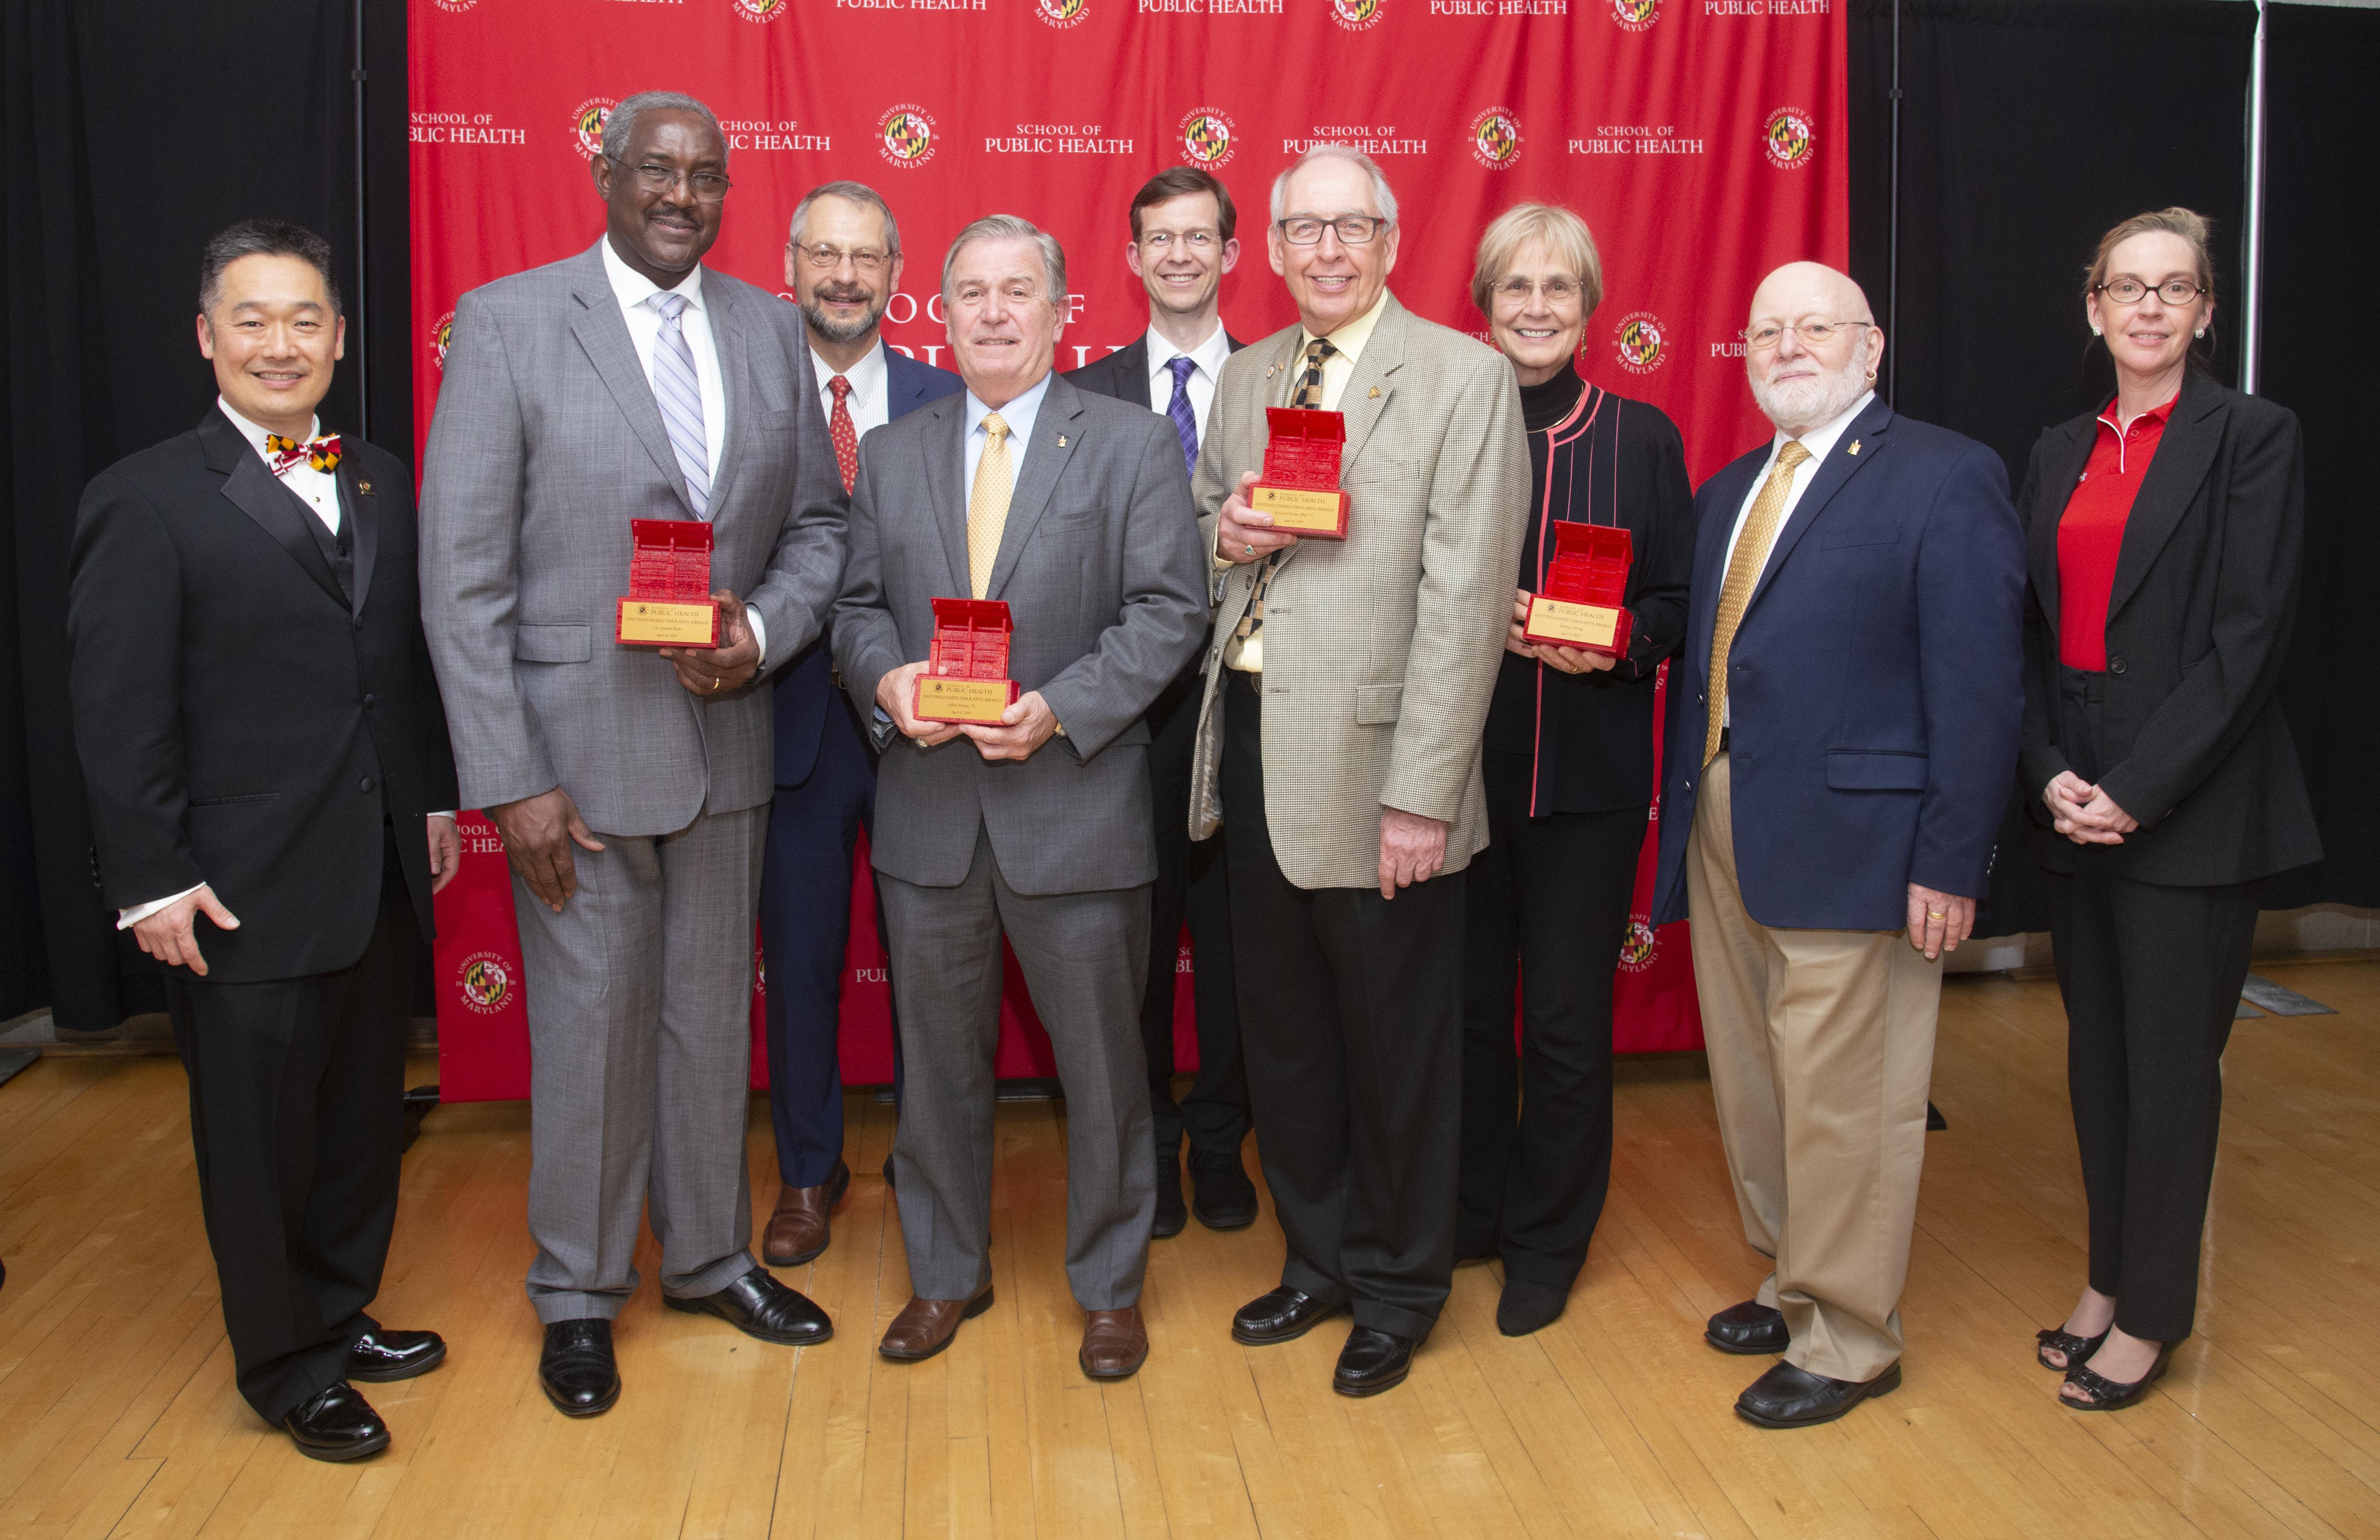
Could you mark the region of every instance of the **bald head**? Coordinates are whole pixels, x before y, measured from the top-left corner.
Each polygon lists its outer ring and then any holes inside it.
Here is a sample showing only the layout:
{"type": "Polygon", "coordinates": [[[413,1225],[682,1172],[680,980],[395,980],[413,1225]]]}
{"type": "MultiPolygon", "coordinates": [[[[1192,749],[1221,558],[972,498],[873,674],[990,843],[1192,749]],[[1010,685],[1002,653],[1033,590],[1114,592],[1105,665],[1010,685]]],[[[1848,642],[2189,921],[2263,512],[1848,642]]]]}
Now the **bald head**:
{"type": "Polygon", "coordinates": [[[1757,404],[1779,430],[1796,438],[1844,413],[1873,385],[1885,342],[1863,290],[1849,276],[1818,262],[1796,261],[1779,268],[1766,277],[1755,291],[1747,323],[1747,375],[1757,404]]]}

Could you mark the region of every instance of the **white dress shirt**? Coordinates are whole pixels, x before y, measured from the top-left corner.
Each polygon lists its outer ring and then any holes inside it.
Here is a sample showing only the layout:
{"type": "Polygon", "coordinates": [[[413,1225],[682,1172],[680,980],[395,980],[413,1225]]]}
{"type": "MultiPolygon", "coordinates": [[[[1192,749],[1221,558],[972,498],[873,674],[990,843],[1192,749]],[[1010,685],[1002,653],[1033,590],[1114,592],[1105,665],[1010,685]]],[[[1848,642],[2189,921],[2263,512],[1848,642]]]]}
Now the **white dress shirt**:
{"type": "MultiPolygon", "coordinates": [[[[681,331],[693,356],[703,416],[708,469],[714,482],[717,478],[725,437],[726,411],[719,356],[702,293],[703,268],[698,264],[671,291],[682,295],[689,301],[680,316],[681,331]]],[[[646,300],[662,291],[650,280],[629,266],[614,252],[608,236],[600,244],[606,274],[622,312],[641,368],[651,389],[653,351],[664,320],[646,300]]]]}
{"type": "MultiPolygon", "coordinates": [[[[1849,408],[1826,423],[1800,436],[1799,441],[1811,456],[1794,469],[1776,530],[1780,535],[1828,455],[1853,421],[1874,401],[1873,390],[1864,393],[1849,408]]],[[[1779,430],[1773,440],[1771,453],[1752,482],[1732,526],[1720,574],[1723,583],[1751,510],[1790,436],[1779,430]]],[[[1723,724],[1731,724],[1731,708],[1723,711],[1723,724]]]]}
{"type": "Polygon", "coordinates": [[[1209,414],[1220,371],[1232,350],[1219,317],[1209,336],[1192,350],[1178,349],[1153,327],[1145,333],[1150,406],[1159,416],[1167,416],[1174,387],[1170,361],[1177,357],[1188,357],[1196,365],[1185,384],[1200,445],[1205,443],[1209,414]]]}
{"type": "MultiPolygon", "coordinates": [[[[1013,489],[1021,473],[1038,410],[1047,394],[1051,374],[1046,373],[1033,386],[997,410],[1008,430],[1007,441],[1013,489]]],[[[965,426],[961,497],[971,501],[976,474],[989,438],[981,424],[993,410],[968,390],[965,398],[965,426]]]]}
{"type": "MultiPolygon", "coordinates": [[[[890,418],[889,368],[885,356],[885,346],[880,340],[848,370],[840,371],[851,388],[846,403],[857,438],[864,438],[872,429],[883,426],[890,418]]],[[[817,379],[819,402],[825,418],[831,426],[834,404],[832,382],[837,371],[812,348],[813,365],[817,379]]]]}

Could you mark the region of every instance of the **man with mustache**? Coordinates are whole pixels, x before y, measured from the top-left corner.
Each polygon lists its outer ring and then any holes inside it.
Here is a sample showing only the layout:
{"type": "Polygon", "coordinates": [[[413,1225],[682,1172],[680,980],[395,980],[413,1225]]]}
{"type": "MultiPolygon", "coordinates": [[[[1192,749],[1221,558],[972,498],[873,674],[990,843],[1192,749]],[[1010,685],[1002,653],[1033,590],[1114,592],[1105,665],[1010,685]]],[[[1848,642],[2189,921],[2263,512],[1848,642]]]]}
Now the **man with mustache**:
{"type": "MultiPolygon", "coordinates": [[[[848,1188],[837,1030],[853,890],[850,873],[858,833],[873,822],[877,758],[866,730],[836,684],[830,642],[822,637],[782,667],[774,683],[774,782],[759,916],[766,975],[765,1007],[771,1110],[782,1186],[763,1236],[762,1257],[771,1267],[798,1267],[820,1255],[831,1239],[830,1214],[848,1188]]],[[[881,341],[880,322],[905,271],[898,224],[881,196],[857,181],[835,181],[812,189],[795,205],[784,254],[784,272],[804,320],[821,414],[845,493],[856,477],[860,439],[891,419],[961,389],[959,376],[915,359],[881,341]]]]}
{"type": "Polygon", "coordinates": [[[423,613],[453,731],[465,806],[484,808],[502,834],[514,873],[532,1049],[529,1297],[545,1329],[540,1384],[558,1412],[578,1417],[608,1411],[621,1391],[611,1326],[639,1283],[632,1255],[646,1214],[661,1246],[661,1286],[669,1309],[713,1315],[762,1341],[799,1346],[827,1340],[827,1316],[753,1260],[745,1146],[754,928],[771,788],[771,697],[754,678],[818,637],[843,566],[845,515],[799,313],[770,293],[705,268],[729,191],[726,146],[713,114],[691,96],[647,91],[613,107],[590,172],[607,220],[597,244],[576,257],[486,285],[459,300],[427,459],[422,517],[423,613]],[[710,526],[719,646],[649,649],[617,641],[618,600],[629,585],[633,520],[699,520],[710,526]]]}
{"type": "Polygon", "coordinates": [[[1886,342],[1858,285],[1828,267],[1798,261],[1771,273],[1755,294],[1744,337],[1751,393],[1777,431],[1703,486],[1686,649],[1671,665],[1656,926],[1692,916],[1694,968],[1719,1123],[1747,1241],[1773,1265],[1754,1297],[1710,1318],[1706,1340],[1725,1352],[1784,1355],[1737,1399],[1739,1414],[1767,1428],[1823,1424],[1900,1385],[1900,1308],[1915,1213],[1943,958],[1972,932],[2010,790],[2022,705],[2020,616],[2026,557],[2001,461],[1981,443],[1897,415],[1872,390],[1886,342]]]}

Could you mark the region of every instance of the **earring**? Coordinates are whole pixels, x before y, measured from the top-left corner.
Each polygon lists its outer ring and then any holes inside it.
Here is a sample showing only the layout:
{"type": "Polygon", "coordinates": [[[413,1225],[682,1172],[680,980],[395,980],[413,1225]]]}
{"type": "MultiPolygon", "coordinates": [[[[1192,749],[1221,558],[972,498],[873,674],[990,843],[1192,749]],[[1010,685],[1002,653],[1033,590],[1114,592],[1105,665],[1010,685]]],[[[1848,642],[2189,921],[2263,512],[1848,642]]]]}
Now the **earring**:
{"type": "Polygon", "coordinates": [[[2196,338],[2202,339],[2206,335],[2205,329],[2202,327],[2197,329],[2193,333],[2196,338]]]}
{"type": "Polygon", "coordinates": [[[2103,336],[2103,329],[2097,325],[2093,325],[2091,328],[2092,334],[2095,337],[2103,336]]]}
{"type": "Polygon", "coordinates": [[[1876,371],[1871,370],[1866,373],[1865,379],[1867,383],[1874,384],[1878,377],[1876,371]]]}

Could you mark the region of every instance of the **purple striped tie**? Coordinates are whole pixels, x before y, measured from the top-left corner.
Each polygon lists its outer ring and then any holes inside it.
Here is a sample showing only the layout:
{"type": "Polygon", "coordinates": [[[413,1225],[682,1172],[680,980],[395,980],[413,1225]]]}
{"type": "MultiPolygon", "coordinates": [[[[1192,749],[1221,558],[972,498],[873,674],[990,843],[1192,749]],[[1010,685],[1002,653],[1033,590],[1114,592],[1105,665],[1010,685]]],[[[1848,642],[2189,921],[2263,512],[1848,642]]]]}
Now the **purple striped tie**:
{"type": "Polygon", "coordinates": [[[1169,364],[1173,382],[1172,395],[1166,412],[1176,430],[1185,460],[1185,469],[1195,477],[1198,455],[1198,438],[1195,413],[1187,393],[1188,381],[1196,365],[1188,356],[1175,356],[1169,364]]]}
{"type": "Polygon", "coordinates": [[[666,291],[650,296],[645,302],[663,318],[651,359],[652,386],[670,443],[683,472],[690,507],[698,519],[707,519],[710,479],[702,404],[692,352],[682,330],[682,315],[689,301],[684,295],[666,291]]]}

